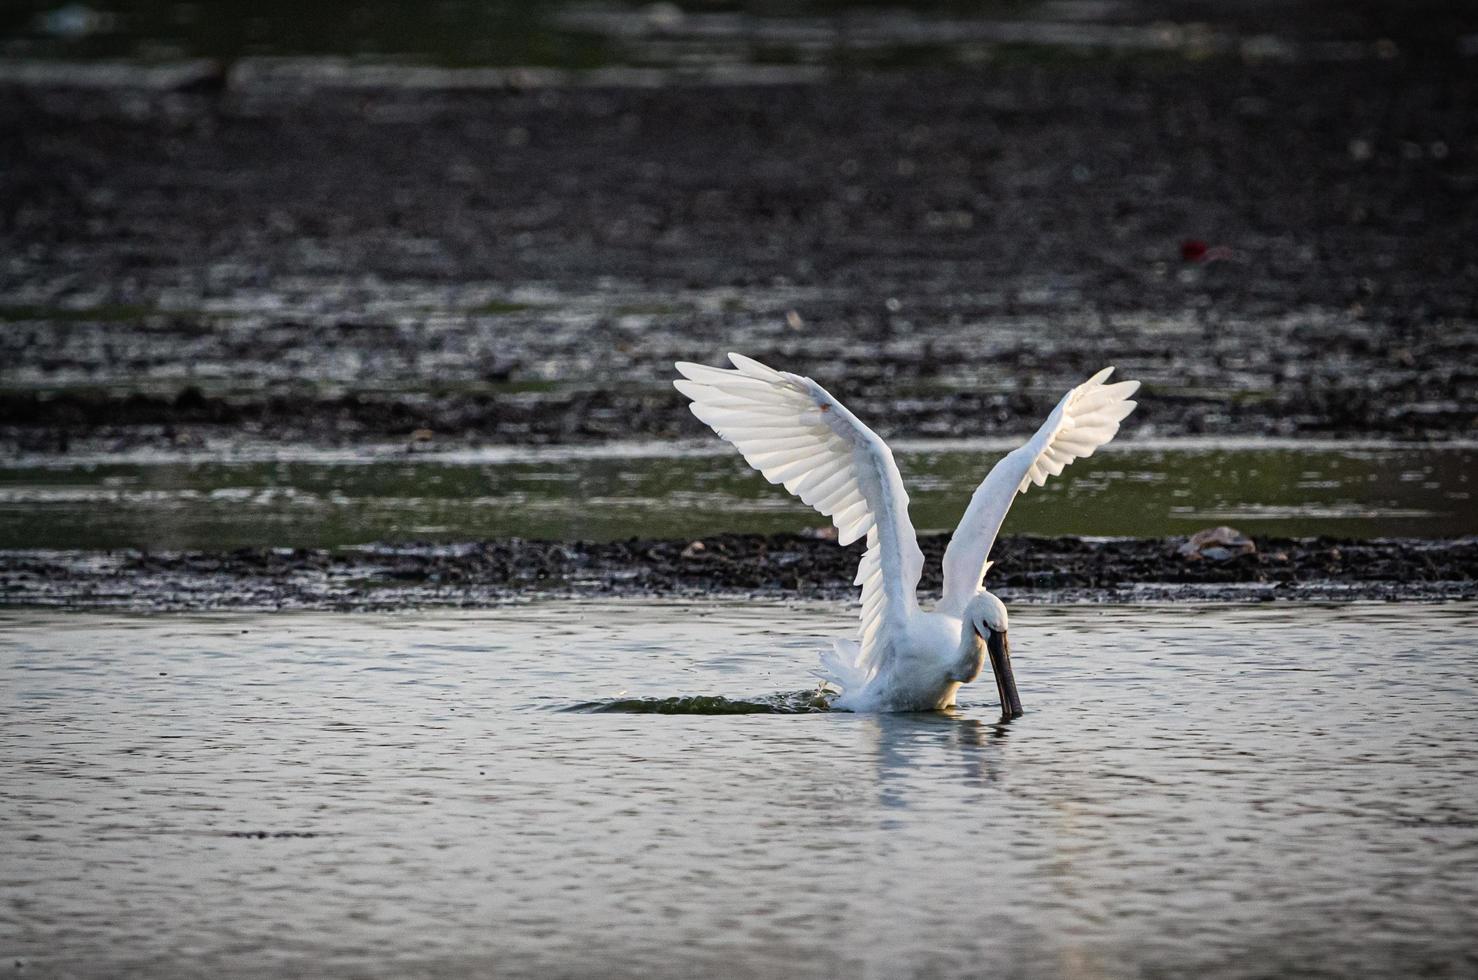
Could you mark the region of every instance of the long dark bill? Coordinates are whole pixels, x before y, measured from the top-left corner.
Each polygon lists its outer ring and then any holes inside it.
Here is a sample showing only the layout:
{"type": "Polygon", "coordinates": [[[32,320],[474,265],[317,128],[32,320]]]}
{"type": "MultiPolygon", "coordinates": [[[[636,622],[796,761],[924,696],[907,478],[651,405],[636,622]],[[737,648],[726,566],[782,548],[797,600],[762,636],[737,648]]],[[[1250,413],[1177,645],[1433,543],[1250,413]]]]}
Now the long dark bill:
{"type": "Polygon", "coordinates": [[[1000,698],[1001,709],[1004,717],[1011,718],[1020,717],[1023,712],[1010,660],[1008,636],[1005,632],[990,631],[987,641],[987,647],[1000,698]]]}

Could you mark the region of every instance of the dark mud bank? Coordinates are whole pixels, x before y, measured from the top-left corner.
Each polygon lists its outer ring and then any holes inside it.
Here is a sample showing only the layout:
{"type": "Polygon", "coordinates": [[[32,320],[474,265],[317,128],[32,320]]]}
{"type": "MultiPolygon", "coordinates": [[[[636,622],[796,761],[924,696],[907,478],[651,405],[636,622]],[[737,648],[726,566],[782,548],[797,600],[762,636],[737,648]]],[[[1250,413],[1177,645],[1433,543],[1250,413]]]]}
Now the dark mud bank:
{"type": "Polygon", "coordinates": [[[889,435],[985,435],[1029,429],[1065,389],[1108,362],[1146,383],[1137,425],[1162,434],[1378,434],[1439,439],[1472,435],[1478,409],[1478,277],[1469,242],[1478,223],[1478,59],[1448,54],[1350,63],[1164,59],[1018,59],[970,68],[839,74],[816,86],[462,91],[111,94],[0,88],[0,449],[47,452],[232,437],[350,442],[388,438],[533,443],[701,433],[668,386],[673,359],[711,360],[734,348],[819,379],[889,435]]]}
{"type": "MultiPolygon", "coordinates": [[[[537,596],[630,596],[846,598],[852,596],[858,549],[798,535],[723,535],[702,541],[648,540],[603,543],[508,540],[456,545],[402,545],[344,551],[251,549],[224,553],[14,552],[0,554],[0,604],[151,611],[225,609],[388,609],[419,606],[472,607],[537,596]]],[[[1183,539],[1098,539],[1008,537],[998,543],[989,585],[1011,601],[1102,601],[1348,599],[1417,600],[1478,598],[1478,539],[1416,540],[1259,539],[1256,551],[1221,559],[1183,556],[1183,539]]],[[[938,562],[947,539],[933,535],[920,541],[928,558],[922,586],[926,593],[939,589],[938,562]]]]}

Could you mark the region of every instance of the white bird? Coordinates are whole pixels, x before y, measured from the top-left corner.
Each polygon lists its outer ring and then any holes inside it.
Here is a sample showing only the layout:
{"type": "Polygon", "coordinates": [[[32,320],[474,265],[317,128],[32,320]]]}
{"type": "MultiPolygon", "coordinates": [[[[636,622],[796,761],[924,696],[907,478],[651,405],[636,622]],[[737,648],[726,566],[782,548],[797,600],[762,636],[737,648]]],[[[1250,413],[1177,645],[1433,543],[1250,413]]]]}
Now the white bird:
{"type": "Polygon", "coordinates": [[[730,353],[731,370],[678,361],[675,387],[692,401],[691,412],[738,449],[749,464],[834,522],[843,546],[866,536],[867,547],[854,582],[862,587],[859,641],[836,640],[832,651],[821,654],[821,678],[838,693],[833,706],[854,711],[918,711],[951,708],[961,685],[976,679],[990,658],[1004,715],[1022,714],[1010,661],[1006,607],[981,584],[990,566],[989,552],[1015,496],[1108,443],[1137,404],[1129,399],[1139,382],[1105,383],[1114,368],[1106,368],[1066,394],[1032,438],[999,461],[976,490],[943,557],[943,593],[932,612],[922,612],[916,597],[924,561],[908,512],[909,499],[888,445],[811,378],[774,370],[746,356],[730,353]]]}

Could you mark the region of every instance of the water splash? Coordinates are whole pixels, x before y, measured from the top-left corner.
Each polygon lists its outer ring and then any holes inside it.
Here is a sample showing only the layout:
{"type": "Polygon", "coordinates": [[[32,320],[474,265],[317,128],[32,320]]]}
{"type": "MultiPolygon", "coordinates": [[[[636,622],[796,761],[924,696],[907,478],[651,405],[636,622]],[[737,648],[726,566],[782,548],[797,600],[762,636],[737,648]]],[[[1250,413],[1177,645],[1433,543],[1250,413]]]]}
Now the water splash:
{"type": "Polygon", "coordinates": [[[615,713],[693,715],[782,714],[803,714],[831,711],[831,695],[813,689],[799,692],[784,692],[751,700],[702,695],[655,698],[626,698],[585,702],[560,709],[567,712],[586,713],[615,713]]]}

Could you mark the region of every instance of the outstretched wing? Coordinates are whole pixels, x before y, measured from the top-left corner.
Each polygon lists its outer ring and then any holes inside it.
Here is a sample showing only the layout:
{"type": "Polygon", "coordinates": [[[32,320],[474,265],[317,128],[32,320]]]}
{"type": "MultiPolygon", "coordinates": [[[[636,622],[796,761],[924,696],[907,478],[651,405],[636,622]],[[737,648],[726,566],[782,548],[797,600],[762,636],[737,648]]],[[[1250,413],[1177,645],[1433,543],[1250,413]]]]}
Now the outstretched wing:
{"type": "Polygon", "coordinates": [[[959,617],[978,589],[989,564],[988,555],[1016,494],[1025,492],[1030,484],[1043,485],[1048,477],[1057,475],[1075,459],[1086,457],[1115,437],[1121,421],[1133,411],[1137,404],[1129,399],[1139,387],[1139,381],[1104,384],[1114,369],[1109,366],[1066,394],[1034,436],[1025,444],[1001,459],[978,487],[947,548],[943,559],[944,591],[938,610],[959,617]]]}
{"type": "Polygon", "coordinates": [[[691,412],[731,444],[771,483],[778,483],[825,516],[831,517],[844,546],[866,535],[867,548],[854,583],[861,586],[861,666],[869,678],[884,659],[898,630],[917,608],[916,592],[924,561],[908,513],[908,497],[888,445],[812,379],[772,369],[752,359],[730,353],[734,371],[683,362],[674,365],[686,380],[675,380],[675,387],[692,400],[691,412]]]}

